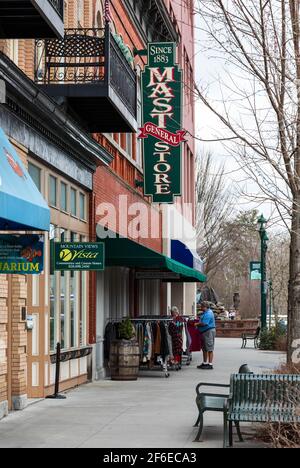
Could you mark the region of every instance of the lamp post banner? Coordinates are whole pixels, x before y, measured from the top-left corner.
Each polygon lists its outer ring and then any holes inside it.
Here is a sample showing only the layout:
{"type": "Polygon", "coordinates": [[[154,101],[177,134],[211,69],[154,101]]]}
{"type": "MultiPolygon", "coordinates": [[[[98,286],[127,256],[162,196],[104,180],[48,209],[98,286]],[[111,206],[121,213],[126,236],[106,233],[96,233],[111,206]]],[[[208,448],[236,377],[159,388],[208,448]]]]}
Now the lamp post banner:
{"type": "Polygon", "coordinates": [[[174,197],[181,195],[182,186],[181,179],[181,144],[185,141],[184,136],[186,132],[182,130],[182,72],[176,62],[176,43],[148,43],[148,63],[142,75],[143,124],[139,138],[143,139],[144,151],[144,194],[152,197],[154,203],[174,203],[174,197]]]}

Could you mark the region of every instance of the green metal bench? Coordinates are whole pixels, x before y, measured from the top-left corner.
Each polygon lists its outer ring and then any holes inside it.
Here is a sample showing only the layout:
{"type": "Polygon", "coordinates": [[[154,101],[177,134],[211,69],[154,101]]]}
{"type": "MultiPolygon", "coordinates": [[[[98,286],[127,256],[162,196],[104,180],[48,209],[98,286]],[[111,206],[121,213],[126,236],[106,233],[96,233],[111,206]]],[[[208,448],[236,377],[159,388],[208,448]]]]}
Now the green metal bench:
{"type": "Polygon", "coordinates": [[[230,395],[224,404],[224,448],[233,447],[233,424],[244,422],[262,422],[300,423],[300,375],[288,375],[236,374],[231,376],[230,391],[230,395]]]}
{"type": "Polygon", "coordinates": [[[242,336],[242,349],[245,349],[247,345],[248,340],[253,340],[255,349],[257,349],[259,346],[259,341],[261,329],[259,326],[256,330],[256,332],[252,334],[248,333],[243,333],[242,336]]]}
{"type": "MultiPolygon", "coordinates": [[[[198,410],[198,417],[194,427],[199,427],[197,435],[194,441],[199,442],[203,431],[204,423],[204,413],[207,411],[220,412],[224,412],[224,405],[229,396],[229,392],[230,384],[201,383],[199,383],[196,387],[196,403],[198,410]],[[229,390],[226,394],[208,393],[204,393],[200,391],[201,387],[225,388],[229,390]]],[[[239,373],[251,373],[246,363],[239,368],[239,373]]],[[[240,441],[243,442],[243,440],[238,421],[235,426],[237,430],[238,436],[240,441]]]]}

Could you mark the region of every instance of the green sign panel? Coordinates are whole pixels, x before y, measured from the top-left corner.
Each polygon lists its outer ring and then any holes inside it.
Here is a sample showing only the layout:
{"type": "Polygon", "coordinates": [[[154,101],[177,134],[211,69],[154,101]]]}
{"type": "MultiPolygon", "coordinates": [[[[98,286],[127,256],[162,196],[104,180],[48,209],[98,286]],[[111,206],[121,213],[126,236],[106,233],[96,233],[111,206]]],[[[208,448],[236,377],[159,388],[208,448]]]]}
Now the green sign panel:
{"type": "Polygon", "coordinates": [[[142,74],[143,114],[143,126],[139,136],[144,142],[144,194],[152,197],[154,203],[174,203],[174,196],[181,196],[181,148],[185,133],[182,129],[182,73],[175,61],[176,53],[176,43],[149,43],[148,48],[148,64],[142,74]]]}
{"type": "Polygon", "coordinates": [[[54,243],[54,270],[81,271],[103,271],[105,267],[104,255],[105,251],[104,243],[92,243],[67,242],[63,243],[54,243]]]}
{"type": "Polygon", "coordinates": [[[260,280],[262,279],[261,266],[261,262],[259,261],[255,262],[250,262],[250,280],[260,280]]]}
{"type": "Polygon", "coordinates": [[[35,235],[17,235],[7,234],[5,235],[0,235],[0,274],[17,274],[36,275],[42,273],[44,268],[44,240],[43,236],[35,235]]]}

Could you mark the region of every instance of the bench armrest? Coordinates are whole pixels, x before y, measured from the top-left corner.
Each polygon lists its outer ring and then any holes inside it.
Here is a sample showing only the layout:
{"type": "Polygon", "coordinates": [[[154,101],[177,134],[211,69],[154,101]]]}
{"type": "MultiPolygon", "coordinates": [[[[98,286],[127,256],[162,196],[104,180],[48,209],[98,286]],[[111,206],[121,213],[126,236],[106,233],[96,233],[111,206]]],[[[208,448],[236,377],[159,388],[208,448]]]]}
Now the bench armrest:
{"type": "Polygon", "coordinates": [[[220,384],[210,383],[200,382],[196,387],[196,392],[198,396],[200,395],[199,388],[203,386],[212,387],[217,388],[215,387],[224,388],[230,388],[230,385],[226,384],[220,384]]]}

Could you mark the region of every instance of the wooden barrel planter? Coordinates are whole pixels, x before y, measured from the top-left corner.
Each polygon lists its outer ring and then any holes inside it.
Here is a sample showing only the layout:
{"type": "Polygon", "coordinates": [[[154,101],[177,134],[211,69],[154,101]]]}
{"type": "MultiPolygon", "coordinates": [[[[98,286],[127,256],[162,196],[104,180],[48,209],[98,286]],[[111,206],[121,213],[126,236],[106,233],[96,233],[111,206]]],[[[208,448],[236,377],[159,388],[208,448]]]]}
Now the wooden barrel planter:
{"type": "Polygon", "coordinates": [[[137,380],[139,368],[140,355],[138,343],[134,340],[116,340],[112,342],[110,352],[110,363],[111,379],[121,381],[128,381],[137,380]]]}

